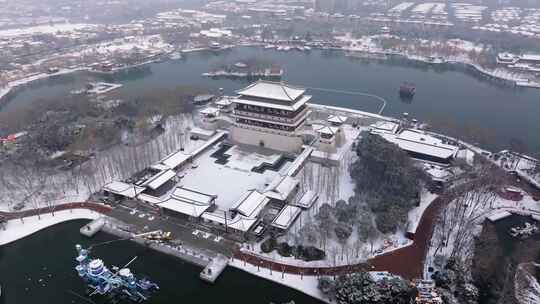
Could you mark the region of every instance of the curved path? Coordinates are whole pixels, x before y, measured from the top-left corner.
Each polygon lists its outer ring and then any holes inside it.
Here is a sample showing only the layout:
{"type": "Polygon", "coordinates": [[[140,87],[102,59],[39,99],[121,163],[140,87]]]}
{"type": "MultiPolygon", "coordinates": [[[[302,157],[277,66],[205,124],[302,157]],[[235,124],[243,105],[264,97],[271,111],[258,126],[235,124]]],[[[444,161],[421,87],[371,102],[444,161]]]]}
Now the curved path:
{"type": "MultiPolygon", "coordinates": [[[[412,244],[374,257],[363,263],[342,266],[330,267],[309,267],[290,265],[268,260],[263,257],[240,251],[235,252],[235,258],[239,259],[247,263],[267,268],[272,268],[272,271],[296,274],[311,275],[339,275],[354,272],[359,270],[382,271],[388,271],[399,275],[410,280],[422,277],[423,270],[423,266],[435,224],[435,220],[442,209],[445,205],[453,200],[456,193],[463,192],[459,189],[455,189],[447,192],[433,200],[431,204],[426,208],[421,218],[412,244]]],[[[540,198],[540,190],[533,187],[527,183],[517,182],[515,178],[507,173],[505,183],[519,187],[534,198],[540,198]]],[[[464,184],[457,187],[466,189],[472,185],[464,184]]]]}
{"type": "Polygon", "coordinates": [[[315,90],[324,92],[328,92],[342,94],[354,95],[367,97],[372,98],[380,102],[381,106],[377,114],[381,115],[385,108],[387,104],[387,100],[377,95],[369,93],[363,92],[354,91],[342,90],[333,89],[316,87],[304,87],[307,89],[315,90]]]}
{"type": "Polygon", "coordinates": [[[290,265],[268,260],[262,257],[240,251],[235,252],[235,258],[239,259],[247,263],[254,265],[258,265],[265,268],[272,268],[272,271],[306,275],[339,275],[354,272],[361,270],[380,271],[388,271],[402,276],[408,279],[420,278],[422,274],[422,267],[431,237],[436,217],[444,204],[452,199],[441,196],[433,201],[425,210],[420,221],[412,244],[377,256],[363,263],[331,267],[306,267],[290,265]]]}

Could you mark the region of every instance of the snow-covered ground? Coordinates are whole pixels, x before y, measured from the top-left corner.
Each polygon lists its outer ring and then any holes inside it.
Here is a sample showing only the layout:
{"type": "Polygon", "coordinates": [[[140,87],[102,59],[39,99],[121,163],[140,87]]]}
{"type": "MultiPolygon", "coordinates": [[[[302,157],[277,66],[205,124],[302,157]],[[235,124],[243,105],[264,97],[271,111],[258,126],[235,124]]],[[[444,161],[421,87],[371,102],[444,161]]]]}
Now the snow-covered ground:
{"type": "Polygon", "coordinates": [[[255,266],[237,259],[232,260],[234,261],[229,261],[229,265],[255,275],[289,287],[304,293],[322,301],[328,303],[332,303],[318,288],[318,279],[314,276],[303,276],[278,272],[274,271],[270,272],[270,269],[262,268],[258,268],[255,266]]]}
{"type": "Polygon", "coordinates": [[[26,217],[22,219],[24,220],[18,219],[9,220],[5,226],[5,230],[0,229],[0,245],[4,245],[25,237],[46,228],[66,221],[78,219],[96,219],[103,215],[87,209],[72,209],[70,210],[64,210],[56,212],[52,216],[52,213],[48,213],[37,216],[26,217]]]}
{"type": "MultiPolygon", "coordinates": [[[[61,68],[58,72],[50,74],[41,72],[40,65],[48,61],[53,60],[58,61],[64,58],[76,58],[92,56],[97,57],[100,61],[111,60],[116,56],[127,56],[133,53],[137,53],[141,52],[148,55],[152,55],[170,52],[174,49],[171,45],[164,42],[160,35],[149,35],[143,36],[121,38],[96,44],[82,46],[71,52],[59,54],[59,53],[43,58],[31,64],[24,65],[18,70],[6,75],[8,81],[0,87],[0,99],[10,92],[13,88],[24,85],[37,80],[59,75],[72,73],[78,71],[89,70],[89,67],[84,66],[65,68],[61,68]]],[[[56,33],[56,30],[63,31],[75,31],[93,25],[79,24],[62,24],[64,25],[44,26],[39,26],[28,28],[8,30],[0,31],[0,37],[8,35],[23,35],[26,33],[31,34],[35,32],[51,32],[56,33]]],[[[153,62],[149,60],[142,63],[143,64],[153,62]]]]}
{"type": "Polygon", "coordinates": [[[14,206],[24,204],[22,210],[38,208],[69,202],[82,202],[87,200],[91,193],[98,191],[106,184],[114,180],[122,180],[145,168],[150,166],[172,152],[183,148],[188,152],[202,145],[203,141],[193,141],[189,139],[189,129],[193,127],[193,122],[190,115],[180,115],[168,119],[165,123],[165,132],[154,139],[141,145],[135,146],[118,145],[99,153],[80,167],[76,167],[68,171],[56,172],[52,174],[36,168],[26,168],[15,173],[3,168],[0,172],[0,193],[4,199],[0,203],[0,211],[13,211],[14,206]]]}
{"type": "MultiPolygon", "coordinates": [[[[285,241],[291,245],[297,244],[314,246],[326,251],[327,255],[325,260],[308,262],[298,260],[293,257],[282,257],[275,251],[264,253],[260,250],[260,243],[254,245],[250,252],[268,259],[292,265],[311,267],[320,266],[330,266],[360,263],[373,256],[391,251],[410,245],[412,241],[406,238],[406,231],[405,227],[392,234],[383,234],[379,233],[373,238],[364,241],[360,240],[357,228],[353,227],[352,233],[346,242],[340,242],[332,232],[328,238],[323,237],[316,228],[316,241],[309,241],[304,228],[316,225],[317,221],[316,217],[321,206],[326,203],[333,206],[339,200],[348,201],[354,194],[354,183],[349,173],[349,167],[357,158],[353,151],[348,151],[338,166],[327,166],[312,162],[307,163],[297,176],[301,182],[301,191],[314,191],[319,194],[319,198],[310,209],[303,211],[284,236],[279,237],[279,241],[285,241]]],[[[421,195],[421,205],[409,212],[408,227],[416,227],[424,211],[437,196],[424,190],[421,195]]]]}
{"type": "Polygon", "coordinates": [[[123,53],[134,52],[132,51],[166,52],[170,51],[174,48],[171,45],[164,42],[160,35],[150,35],[146,36],[142,36],[121,38],[97,44],[86,46],[79,51],[66,54],[66,56],[110,55],[123,53]]]}
{"type": "Polygon", "coordinates": [[[519,304],[525,304],[540,303],[540,283],[536,278],[534,274],[540,268],[540,264],[531,262],[529,263],[523,263],[518,265],[515,275],[514,279],[514,283],[515,297],[519,304]]]}
{"type": "Polygon", "coordinates": [[[358,38],[353,38],[349,32],[344,35],[335,37],[335,39],[348,44],[342,48],[347,51],[356,52],[364,52],[378,54],[383,54],[390,53],[403,56],[410,60],[420,61],[432,64],[435,63],[460,63],[468,65],[472,67],[481,73],[496,78],[513,82],[518,85],[539,88],[540,83],[534,79],[534,73],[512,69],[505,67],[486,68],[478,64],[478,59],[474,56],[484,53],[490,46],[460,39],[453,39],[442,41],[419,39],[413,41],[397,36],[388,34],[365,36],[358,38]],[[400,41],[401,44],[391,49],[383,49],[381,41],[390,39],[392,41],[400,41]]]}
{"type": "Polygon", "coordinates": [[[497,153],[498,159],[494,162],[502,168],[507,171],[515,171],[524,179],[540,188],[540,170],[537,170],[537,166],[540,166],[540,161],[534,158],[524,155],[508,151],[502,151],[497,153]]]}
{"type": "Polygon", "coordinates": [[[428,276],[427,268],[431,266],[436,269],[444,265],[444,262],[452,255],[462,259],[463,263],[464,262],[469,264],[474,243],[474,236],[481,233],[482,223],[489,216],[502,211],[507,211],[511,213],[540,215],[540,204],[534,200],[530,195],[525,194],[522,200],[518,202],[504,199],[488,189],[481,189],[476,191],[471,191],[462,197],[453,201],[445,208],[436,222],[427,255],[427,260],[424,265],[424,275],[428,276]]]}
{"type": "Polygon", "coordinates": [[[42,25],[27,27],[11,29],[0,30],[0,38],[8,38],[21,36],[25,36],[39,34],[52,34],[59,33],[74,32],[85,29],[90,28],[96,27],[96,25],[88,24],[79,24],[63,23],[65,24],[42,25]]]}
{"type": "Polygon", "coordinates": [[[420,220],[425,210],[438,195],[431,193],[425,189],[424,189],[421,195],[420,205],[410,210],[408,214],[408,224],[407,231],[414,233],[416,230],[420,220]]]}

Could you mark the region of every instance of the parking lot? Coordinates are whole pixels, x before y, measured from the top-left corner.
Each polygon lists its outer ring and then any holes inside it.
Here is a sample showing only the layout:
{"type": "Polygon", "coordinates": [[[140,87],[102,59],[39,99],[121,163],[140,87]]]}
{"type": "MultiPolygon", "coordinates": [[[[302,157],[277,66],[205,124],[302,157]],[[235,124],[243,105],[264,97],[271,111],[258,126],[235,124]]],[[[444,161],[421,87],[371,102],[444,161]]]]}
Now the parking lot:
{"type": "Polygon", "coordinates": [[[132,233],[141,233],[158,230],[165,232],[171,232],[173,240],[169,242],[177,245],[202,251],[212,256],[216,253],[220,253],[228,256],[232,255],[236,243],[221,236],[216,233],[212,233],[185,220],[161,215],[149,207],[133,201],[125,201],[120,204],[109,213],[109,216],[128,224],[132,233]]]}

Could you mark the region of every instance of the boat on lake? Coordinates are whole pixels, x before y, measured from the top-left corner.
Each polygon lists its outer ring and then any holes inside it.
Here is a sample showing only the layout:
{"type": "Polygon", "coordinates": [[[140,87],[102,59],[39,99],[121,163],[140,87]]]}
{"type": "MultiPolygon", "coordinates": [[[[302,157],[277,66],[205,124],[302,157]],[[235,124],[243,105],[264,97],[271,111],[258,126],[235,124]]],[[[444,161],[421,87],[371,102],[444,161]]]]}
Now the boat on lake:
{"type": "Polygon", "coordinates": [[[416,88],[414,84],[407,82],[403,82],[405,83],[402,83],[399,89],[399,93],[401,97],[410,98],[411,98],[415,95],[416,91],[416,88]]]}
{"type": "Polygon", "coordinates": [[[130,300],[134,302],[141,302],[148,299],[152,293],[159,289],[158,285],[146,279],[137,279],[127,266],[137,259],[134,258],[122,268],[113,267],[110,271],[101,259],[94,259],[90,257],[88,249],[83,249],[81,245],[76,245],[76,249],[78,253],[76,260],[78,264],[75,268],[79,276],[86,284],[91,291],[89,296],[98,295],[122,298],[130,300]]]}
{"type": "Polygon", "coordinates": [[[169,56],[169,58],[172,60],[177,60],[182,59],[182,56],[180,52],[177,51],[172,53],[169,56]]]}

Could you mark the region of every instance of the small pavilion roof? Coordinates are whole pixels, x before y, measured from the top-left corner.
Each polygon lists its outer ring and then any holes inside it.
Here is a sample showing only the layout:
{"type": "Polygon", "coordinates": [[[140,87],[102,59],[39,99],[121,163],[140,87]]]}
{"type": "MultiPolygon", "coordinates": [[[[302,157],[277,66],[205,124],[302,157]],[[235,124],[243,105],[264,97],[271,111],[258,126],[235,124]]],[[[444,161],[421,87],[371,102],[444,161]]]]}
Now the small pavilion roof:
{"type": "Polygon", "coordinates": [[[206,115],[218,115],[219,111],[219,109],[215,107],[206,107],[200,111],[201,114],[206,115]]]}
{"type": "Polygon", "coordinates": [[[338,129],[338,128],[335,127],[323,126],[317,129],[316,128],[316,132],[321,133],[319,134],[334,135],[337,133],[338,129]]]}
{"type": "Polygon", "coordinates": [[[327,120],[329,122],[339,124],[343,124],[347,119],[347,117],[346,116],[334,115],[330,115],[327,120]]]}

